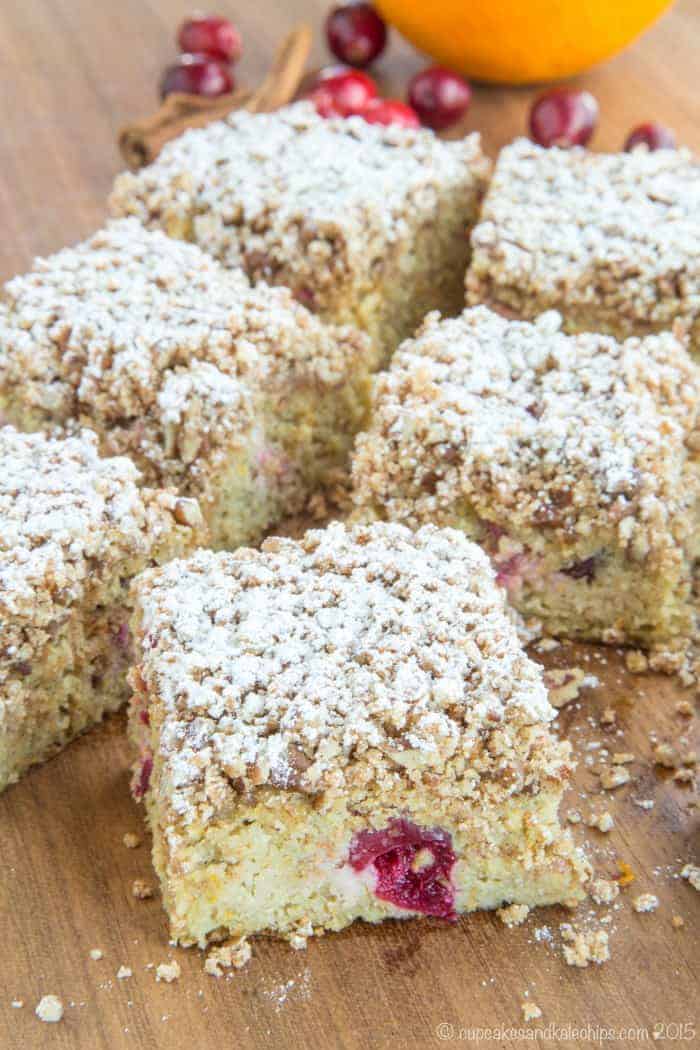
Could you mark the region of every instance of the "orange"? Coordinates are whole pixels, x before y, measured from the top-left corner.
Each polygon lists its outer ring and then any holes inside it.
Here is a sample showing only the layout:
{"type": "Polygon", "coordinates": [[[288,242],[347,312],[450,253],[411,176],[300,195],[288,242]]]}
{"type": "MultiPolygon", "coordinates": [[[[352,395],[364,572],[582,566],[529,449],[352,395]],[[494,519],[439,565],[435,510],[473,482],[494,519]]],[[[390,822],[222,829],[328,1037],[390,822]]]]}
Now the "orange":
{"type": "Polygon", "coordinates": [[[572,76],[617,53],[653,22],[669,4],[671,0],[432,0],[374,0],[384,18],[418,48],[431,56],[438,62],[475,79],[490,82],[516,84],[546,81],[572,76]]]}

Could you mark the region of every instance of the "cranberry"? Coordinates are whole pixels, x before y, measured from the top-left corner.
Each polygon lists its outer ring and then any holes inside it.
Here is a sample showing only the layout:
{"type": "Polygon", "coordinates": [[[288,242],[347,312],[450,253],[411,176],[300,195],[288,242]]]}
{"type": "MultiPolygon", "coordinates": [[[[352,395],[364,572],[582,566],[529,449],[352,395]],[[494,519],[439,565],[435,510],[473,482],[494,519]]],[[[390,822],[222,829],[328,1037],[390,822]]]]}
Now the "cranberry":
{"type": "Polygon", "coordinates": [[[216,97],[232,92],[234,85],[234,78],[228,65],[220,61],[201,54],[182,54],[177,62],[166,69],[160,88],[161,99],[172,93],[179,92],[209,97],[216,97]]]}
{"type": "Polygon", "coordinates": [[[340,118],[344,115],[337,106],[334,98],[331,92],[320,85],[311,89],[302,96],[313,104],[320,117],[327,118],[340,118]]]}
{"type": "Polygon", "coordinates": [[[595,555],[582,560],[561,569],[561,572],[573,579],[585,579],[588,583],[592,582],[596,574],[597,564],[597,559],[595,555]]]}
{"type": "Polygon", "coordinates": [[[391,99],[376,98],[371,100],[360,114],[368,123],[387,125],[396,124],[408,128],[416,128],[421,125],[417,114],[412,108],[399,100],[391,99]]]}
{"type": "Polygon", "coordinates": [[[437,130],[445,129],[460,119],[466,112],[470,104],[472,92],[469,84],[463,78],[448,70],[440,67],[431,67],[415,75],[409,84],[408,99],[423,124],[437,130]]]}
{"type": "Polygon", "coordinates": [[[598,105],[594,97],[588,92],[563,89],[554,89],[538,97],[532,107],[530,115],[530,131],[533,138],[538,144],[547,147],[554,146],[569,147],[575,145],[586,145],[590,139],[596,126],[598,118],[598,105]]]}
{"type": "Polygon", "coordinates": [[[307,96],[314,102],[321,116],[347,116],[361,113],[372,99],[377,97],[378,92],[376,83],[370,76],[359,70],[355,70],[342,66],[333,66],[320,71],[307,96]]]}
{"type": "Polygon", "coordinates": [[[149,755],[142,759],[141,767],[139,771],[135,776],[132,786],[132,792],[136,800],[141,800],[149,788],[153,765],[153,758],[149,755]]]}
{"type": "Polygon", "coordinates": [[[222,17],[197,15],[182,22],[178,35],[178,45],[181,52],[192,53],[201,53],[213,58],[225,61],[235,62],[240,58],[242,51],[242,43],[240,34],[230,21],[222,17]]]}
{"type": "Polygon", "coordinates": [[[340,61],[356,67],[364,67],[378,57],[385,48],[387,32],[385,23],[370,3],[356,2],[334,8],[326,19],[326,35],[329,48],[340,61]]]}
{"type": "Polygon", "coordinates": [[[630,151],[640,145],[646,145],[651,152],[660,149],[676,149],[676,140],[674,132],[666,126],[656,122],[648,122],[635,127],[627,137],[624,147],[625,151],[630,151]]]}
{"type": "Polygon", "coordinates": [[[366,830],[358,833],[351,844],[349,862],[354,871],[362,871],[372,863],[376,874],[375,895],[380,899],[409,910],[450,920],[456,919],[454,904],[454,888],[451,882],[451,872],[456,860],[450,836],[444,829],[420,827],[404,818],[394,818],[383,830],[366,830]]]}

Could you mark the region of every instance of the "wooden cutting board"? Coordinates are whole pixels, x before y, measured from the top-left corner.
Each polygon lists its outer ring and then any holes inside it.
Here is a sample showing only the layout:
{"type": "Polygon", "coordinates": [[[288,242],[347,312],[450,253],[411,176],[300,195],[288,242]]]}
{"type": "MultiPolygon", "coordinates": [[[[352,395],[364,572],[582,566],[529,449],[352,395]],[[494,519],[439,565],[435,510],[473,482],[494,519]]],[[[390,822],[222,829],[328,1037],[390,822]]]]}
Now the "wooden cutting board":
{"type": "MultiPolygon", "coordinates": [[[[610,877],[628,864],[636,879],[622,892],[620,910],[582,907],[574,920],[585,925],[610,915],[611,962],[581,971],[564,965],[558,925],[573,918],[563,908],[533,913],[522,927],[507,929],[494,914],[473,915],[448,928],[428,921],[362,926],[311,943],[304,953],[275,942],[260,942],[247,969],[218,981],[204,974],[201,952],[171,949],[158,896],[141,902],[130,893],[135,877],[154,882],[146,839],[136,851],[122,845],[125,832],[143,834],[141,814],[128,795],[128,756],[121,717],[115,717],[0,797],[0,1050],[134,1050],[273,1047],[406,1048],[485,1042],[506,1048],[533,1044],[522,1032],[522,1002],[536,1002],[543,1018],[526,1026],[545,1047],[595,1046],[603,1030],[640,1029],[636,1038],[700,1046],[698,1000],[700,897],[677,873],[698,853],[698,815],[692,790],[652,763],[650,736],[698,747],[698,720],[676,714],[675,705],[686,694],[668,678],[630,675],[613,650],[564,646],[545,657],[549,666],[580,666],[601,681],[561,711],[559,723],[582,758],[564,811],[611,811],[616,826],[607,834],[583,827],[596,868],[610,877]],[[633,783],[603,795],[586,759],[598,754],[591,744],[634,753],[633,783]],[[33,1013],[41,995],[60,995],[66,1014],[60,1025],[42,1024],[33,1013]],[[183,975],[173,984],[156,983],[153,966],[172,958],[179,961],[183,975]],[[638,915],[629,902],[642,891],[659,896],[658,912],[638,915]],[[599,715],[609,706],[618,714],[614,729],[600,727],[599,715]],[[116,979],[120,966],[131,968],[132,978],[116,979]],[[671,925],[674,914],[684,918],[683,929],[671,925]],[[104,952],[99,962],[89,958],[94,947],[104,952]],[[633,800],[654,800],[649,811],[633,800]]],[[[120,163],[114,143],[117,127],[154,106],[157,76],[174,54],[173,29],[190,7],[189,0],[119,0],[3,0],[0,21],[0,97],[6,100],[0,125],[0,280],[28,266],[35,253],[48,253],[87,234],[104,220],[106,195],[120,163]]],[[[579,80],[598,96],[602,113],[596,147],[616,150],[633,124],[655,117],[673,126],[681,140],[700,149],[700,100],[697,83],[700,19],[698,0],[682,0],[654,30],[622,56],[579,80]]],[[[316,64],[327,61],[321,42],[322,0],[258,0],[254,6],[218,0],[217,10],[236,17],[245,38],[242,80],[259,82],[281,35],[304,18],[317,27],[316,64]]],[[[464,129],[480,129],[490,153],[523,130],[533,90],[478,89],[464,129]]],[[[386,94],[397,93],[423,61],[396,39],[378,67],[386,94]]]]}

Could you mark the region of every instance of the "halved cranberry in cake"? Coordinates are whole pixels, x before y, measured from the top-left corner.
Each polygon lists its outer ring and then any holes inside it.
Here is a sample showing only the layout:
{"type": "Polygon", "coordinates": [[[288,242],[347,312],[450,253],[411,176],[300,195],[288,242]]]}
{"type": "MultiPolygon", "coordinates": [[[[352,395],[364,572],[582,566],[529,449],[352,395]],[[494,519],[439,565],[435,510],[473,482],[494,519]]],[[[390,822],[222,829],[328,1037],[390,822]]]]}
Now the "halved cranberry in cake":
{"type": "Polygon", "coordinates": [[[394,818],[385,829],[360,831],[354,838],[350,848],[349,863],[355,871],[363,871],[371,864],[376,875],[375,896],[401,908],[454,921],[456,917],[454,888],[451,879],[451,874],[456,858],[449,833],[442,829],[421,827],[404,818],[394,818]]]}
{"type": "Polygon", "coordinates": [[[153,767],[153,758],[149,753],[142,757],[139,767],[135,771],[131,786],[133,797],[138,801],[143,798],[149,788],[151,775],[153,767]]]}

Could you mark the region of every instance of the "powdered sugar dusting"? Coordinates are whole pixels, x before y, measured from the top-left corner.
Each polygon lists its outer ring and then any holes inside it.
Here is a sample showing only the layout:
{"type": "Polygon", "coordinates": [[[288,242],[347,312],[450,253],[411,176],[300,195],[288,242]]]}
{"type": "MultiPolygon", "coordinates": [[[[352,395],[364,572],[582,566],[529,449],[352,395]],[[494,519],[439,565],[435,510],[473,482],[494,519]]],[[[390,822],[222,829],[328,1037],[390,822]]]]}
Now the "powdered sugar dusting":
{"type": "Polygon", "coordinates": [[[136,174],[127,173],[118,177],[111,200],[115,213],[136,215],[143,221],[182,231],[184,223],[197,244],[229,266],[245,266],[266,275],[264,267],[304,257],[318,277],[325,268],[327,283],[337,279],[344,270],[371,272],[379,243],[385,251],[405,235],[410,210],[432,199],[435,184],[454,185],[456,192],[472,196],[488,168],[475,134],[457,142],[442,142],[430,131],[371,125],[357,117],[341,120],[322,120],[307,101],[268,114],[232,113],[227,119],[190,131],[168,144],[154,163],[136,174]]]}
{"type": "Polygon", "coordinates": [[[700,314],[700,165],[687,150],[635,150],[630,153],[602,154],[580,149],[544,149],[522,138],[501,151],[479,223],[472,233],[474,256],[467,283],[472,302],[495,300],[530,316],[548,306],[557,306],[586,328],[586,309],[592,325],[597,321],[618,330],[670,326],[676,317],[695,322],[700,314]]]}
{"type": "MultiPolygon", "coordinates": [[[[99,459],[95,435],[87,431],[66,440],[52,440],[41,434],[24,435],[7,426],[0,430],[0,608],[9,618],[47,625],[81,598],[87,582],[108,559],[147,553],[159,531],[176,526],[171,513],[161,517],[150,506],[151,496],[139,491],[137,469],[125,458],[99,459]]],[[[158,497],[161,503],[174,509],[176,499],[164,493],[158,497]]]]}
{"type": "Polygon", "coordinates": [[[386,764],[414,762],[420,769],[440,768],[450,757],[474,747],[481,726],[538,724],[553,717],[539,668],[525,656],[503,607],[503,598],[485,555],[459,532],[426,526],[415,535],[395,524],[349,529],[335,523],[325,531],[308,533],[302,541],[268,540],[261,550],[222,554],[203,551],[141,578],[139,589],[141,660],[139,673],[155,698],[151,721],[160,756],[160,791],[183,816],[211,789],[218,775],[251,789],[265,783],[310,792],[341,785],[362,756],[376,752],[386,764]]]}
{"type": "Polygon", "coordinates": [[[508,321],[484,307],[474,307],[453,320],[430,315],[414,340],[403,343],[388,372],[377,380],[372,428],[358,439],[354,470],[357,503],[412,525],[428,520],[448,523],[465,503],[486,520],[558,534],[564,543],[586,539],[594,526],[622,548],[676,547],[679,540],[687,540],[700,479],[688,456],[700,422],[700,372],[671,333],[618,343],[612,337],[562,334],[557,313],[543,314],[536,323],[508,321]]]}

